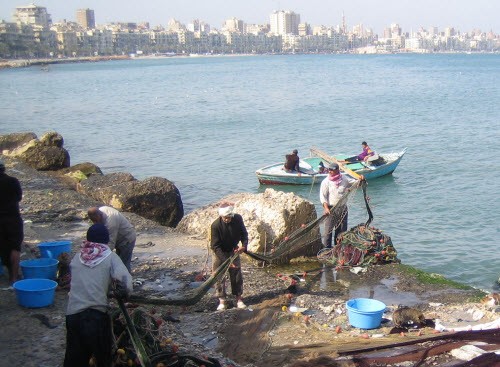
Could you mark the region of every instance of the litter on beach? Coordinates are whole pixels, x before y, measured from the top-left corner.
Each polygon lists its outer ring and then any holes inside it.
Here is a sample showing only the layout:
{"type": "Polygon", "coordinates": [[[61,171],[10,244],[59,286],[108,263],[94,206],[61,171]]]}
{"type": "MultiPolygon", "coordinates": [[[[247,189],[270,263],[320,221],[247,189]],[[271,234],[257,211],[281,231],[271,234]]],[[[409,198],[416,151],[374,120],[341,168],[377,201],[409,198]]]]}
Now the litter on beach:
{"type": "Polygon", "coordinates": [[[437,330],[443,332],[452,331],[450,332],[456,331],[454,332],[460,331],[483,330],[488,330],[500,328],[500,318],[499,318],[491,322],[475,325],[469,325],[461,327],[446,326],[442,324],[441,324],[440,320],[436,319],[435,326],[435,330],[437,330]]]}

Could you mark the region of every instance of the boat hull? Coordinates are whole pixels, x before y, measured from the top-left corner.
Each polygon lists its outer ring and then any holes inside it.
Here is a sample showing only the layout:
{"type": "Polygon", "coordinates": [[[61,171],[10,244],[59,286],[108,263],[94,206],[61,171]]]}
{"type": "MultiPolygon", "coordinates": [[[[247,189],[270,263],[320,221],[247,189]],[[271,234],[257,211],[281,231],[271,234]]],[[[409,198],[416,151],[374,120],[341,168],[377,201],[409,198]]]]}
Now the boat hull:
{"type": "MultiPolygon", "coordinates": [[[[277,163],[260,169],[255,172],[261,185],[313,185],[321,182],[328,175],[316,173],[321,158],[315,157],[310,157],[301,160],[301,171],[304,172],[299,175],[295,172],[288,173],[283,168],[283,163],[277,163]]],[[[371,167],[361,163],[348,164],[347,167],[360,175],[364,175],[365,179],[370,180],[390,174],[394,172],[406,151],[406,147],[401,153],[381,154],[382,157],[386,158],[387,163],[376,167],[371,167]]],[[[345,157],[339,157],[337,159],[344,159],[345,157]]]]}

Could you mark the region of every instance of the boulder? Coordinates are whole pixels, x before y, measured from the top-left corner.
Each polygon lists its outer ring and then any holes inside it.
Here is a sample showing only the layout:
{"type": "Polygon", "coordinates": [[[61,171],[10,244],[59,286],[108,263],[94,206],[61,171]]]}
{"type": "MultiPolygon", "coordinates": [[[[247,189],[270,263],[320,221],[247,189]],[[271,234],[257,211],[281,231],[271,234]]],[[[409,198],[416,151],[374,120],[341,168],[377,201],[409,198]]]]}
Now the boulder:
{"type": "Polygon", "coordinates": [[[59,133],[55,132],[46,132],[40,139],[41,144],[43,145],[50,146],[54,146],[60,148],[62,148],[64,144],[64,140],[62,136],[59,133]]]}
{"type": "Polygon", "coordinates": [[[126,191],[120,195],[116,195],[113,199],[113,205],[121,207],[123,210],[132,212],[152,220],[169,227],[176,227],[184,215],[184,211],[180,193],[176,186],[170,181],[164,178],[158,177],[151,177],[144,180],[131,182],[128,186],[126,191]]]}
{"type": "Polygon", "coordinates": [[[37,139],[37,136],[32,132],[26,132],[22,133],[15,133],[0,135],[0,153],[6,150],[8,151],[13,150],[26,144],[33,140],[37,139]]]}
{"type": "Polygon", "coordinates": [[[90,175],[87,180],[80,182],[77,187],[77,191],[94,199],[105,203],[109,203],[114,194],[113,188],[135,180],[136,180],[130,173],[119,172],[103,175],[90,175]]]}
{"type": "Polygon", "coordinates": [[[77,191],[78,188],[78,184],[82,181],[93,175],[102,175],[102,171],[98,166],[92,163],[87,162],[83,163],[77,164],[76,165],[53,172],[52,173],[64,182],[70,187],[77,191]]]}
{"type": "MultiPolygon", "coordinates": [[[[44,134],[41,141],[37,139],[35,134],[31,133],[27,133],[18,136],[16,141],[15,137],[10,139],[10,143],[5,145],[11,147],[11,149],[7,149],[2,152],[6,155],[20,158],[32,167],[41,171],[55,171],[70,166],[70,156],[66,149],[62,148],[63,140],[61,135],[55,132],[51,132],[44,134]]],[[[19,135],[17,134],[9,134],[12,135],[19,135]]]]}
{"type": "Polygon", "coordinates": [[[80,163],[67,168],[62,169],[58,172],[61,174],[76,178],[80,181],[89,177],[93,175],[102,175],[103,173],[101,169],[96,165],[92,163],[88,162],[83,162],[85,163],[80,163]]]}
{"type": "Polygon", "coordinates": [[[153,177],[140,181],[136,180],[133,176],[127,173],[113,173],[106,175],[92,175],[86,180],[81,181],[77,187],[77,191],[115,208],[121,210],[135,213],[145,218],[153,220],[163,225],[170,227],[175,227],[183,217],[184,212],[180,192],[172,182],[166,179],[159,177],[153,177]]]}
{"type": "Polygon", "coordinates": [[[84,175],[88,177],[94,175],[102,175],[103,173],[101,169],[96,165],[92,163],[88,162],[83,162],[85,163],[80,163],[70,167],[65,170],[69,170],[69,172],[74,171],[81,171],[84,175]]]}
{"type": "Polygon", "coordinates": [[[27,162],[32,167],[41,171],[55,171],[70,166],[70,156],[66,149],[55,146],[49,146],[39,143],[35,144],[20,155],[20,158],[27,162]]]}
{"type": "MultiPolygon", "coordinates": [[[[244,193],[227,196],[220,201],[228,201],[234,203],[235,211],[242,216],[249,235],[249,244],[248,249],[253,252],[269,252],[304,224],[314,221],[317,217],[314,204],[293,193],[286,193],[268,188],[264,193],[254,194],[244,193]]],[[[177,228],[186,233],[208,239],[210,234],[210,227],[213,221],[218,218],[218,203],[213,203],[193,211],[182,219],[177,228]]],[[[315,256],[321,248],[321,244],[319,228],[315,228],[303,238],[305,246],[302,250],[295,253],[290,257],[305,256],[315,256]]]]}

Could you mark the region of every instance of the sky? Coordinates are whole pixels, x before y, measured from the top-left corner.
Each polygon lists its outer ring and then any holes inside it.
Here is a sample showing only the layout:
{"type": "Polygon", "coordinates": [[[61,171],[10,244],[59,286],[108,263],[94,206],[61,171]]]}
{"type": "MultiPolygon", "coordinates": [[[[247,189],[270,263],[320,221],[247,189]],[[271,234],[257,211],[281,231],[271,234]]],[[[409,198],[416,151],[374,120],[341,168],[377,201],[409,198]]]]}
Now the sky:
{"type": "MultiPolygon", "coordinates": [[[[128,0],[36,0],[35,5],[46,7],[54,23],[62,20],[75,21],[77,9],[89,8],[94,10],[97,24],[113,22],[149,22],[151,26],[162,25],[166,26],[169,20],[174,18],[186,24],[196,18],[220,29],[225,19],[235,17],[247,23],[269,24],[269,15],[275,10],[290,10],[300,14],[301,22],[306,22],[314,26],[319,25],[334,26],[342,23],[342,12],[344,12],[347,26],[349,30],[355,25],[362,24],[380,34],[391,24],[397,23],[402,27],[404,32],[416,31],[421,27],[427,28],[433,26],[443,30],[448,26],[464,32],[478,29],[500,33],[500,0],[387,0],[383,1],[369,0],[249,0],[144,0],[137,1],[128,0]]],[[[30,4],[33,0],[0,0],[0,20],[11,21],[16,7],[30,4]]]]}

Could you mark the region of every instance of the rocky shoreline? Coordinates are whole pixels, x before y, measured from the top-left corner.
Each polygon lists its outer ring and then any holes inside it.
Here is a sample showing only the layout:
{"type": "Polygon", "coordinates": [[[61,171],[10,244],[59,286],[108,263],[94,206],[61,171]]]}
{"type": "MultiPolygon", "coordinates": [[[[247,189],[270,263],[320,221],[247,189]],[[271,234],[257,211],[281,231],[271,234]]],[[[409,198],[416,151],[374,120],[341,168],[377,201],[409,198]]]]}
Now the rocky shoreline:
{"type": "MultiPolygon", "coordinates": [[[[147,313],[165,316],[161,328],[182,352],[217,358],[223,366],[290,366],[300,360],[306,360],[324,355],[335,359],[341,352],[379,343],[393,343],[434,335],[435,329],[429,327],[401,334],[389,334],[394,324],[390,320],[391,312],[400,304],[416,307],[429,319],[438,319],[450,328],[464,327],[484,324],[498,319],[498,310],[484,307],[478,300],[485,294],[477,290],[448,282],[435,275],[429,276],[422,281],[421,272],[409,271],[404,265],[396,264],[370,267],[367,271],[356,274],[344,268],[335,274],[331,270],[318,269],[319,264],[312,259],[296,259],[286,266],[261,267],[244,255],[243,266],[246,310],[231,308],[223,312],[216,311],[217,304],[212,291],[194,306],[186,307],[140,305],[147,313]],[[353,297],[367,297],[371,296],[388,304],[387,320],[378,329],[360,330],[349,325],[344,302],[353,297]],[[300,282],[293,288],[289,279],[280,275],[299,274],[300,282]],[[443,281],[433,282],[428,280],[437,278],[443,281]]],[[[185,293],[198,285],[202,275],[209,272],[210,256],[207,238],[187,234],[132,213],[124,213],[136,228],[138,236],[133,262],[134,293],[150,296],[168,296],[185,293]]],[[[98,201],[76,191],[73,184],[54,173],[37,171],[19,159],[3,157],[8,173],[19,178],[23,188],[22,214],[25,221],[25,242],[22,253],[22,260],[36,256],[36,244],[52,240],[71,240],[75,253],[89,224],[85,214],[89,206],[100,205],[98,201]]],[[[13,290],[2,290],[0,300],[2,323],[0,337],[0,357],[4,365],[43,366],[61,366],[65,348],[64,312],[67,294],[63,291],[57,292],[54,305],[41,309],[26,309],[18,306],[13,290]]],[[[428,357],[428,364],[441,365],[455,359],[449,353],[428,357]]],[[[4,275],[0,280],[0,288],[7,288],[7,281],[4,275]]],[[[346,365],[355,365],[352,360],[346,359],[346,365]]]]}

